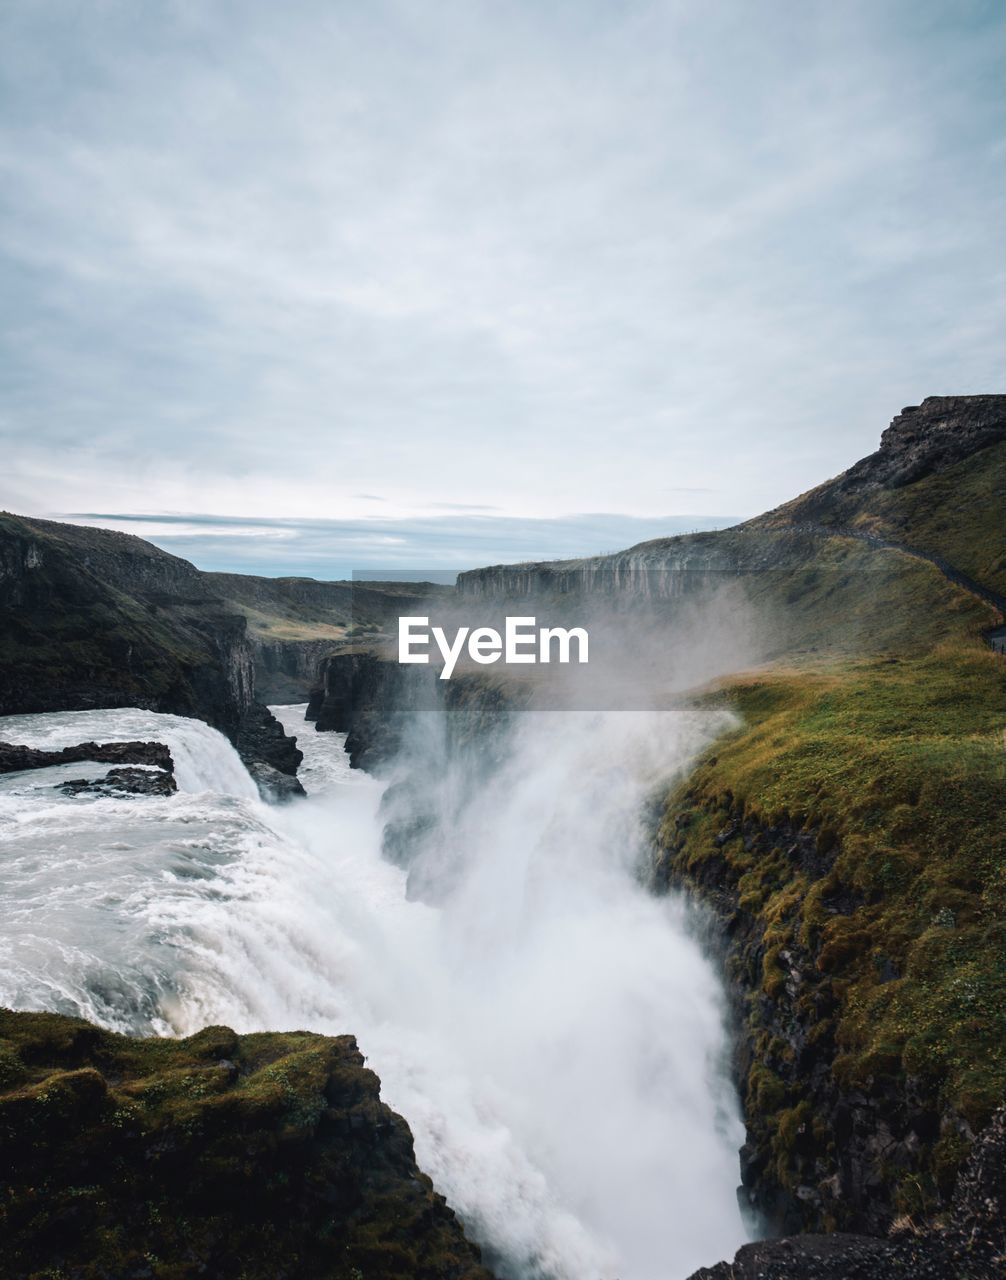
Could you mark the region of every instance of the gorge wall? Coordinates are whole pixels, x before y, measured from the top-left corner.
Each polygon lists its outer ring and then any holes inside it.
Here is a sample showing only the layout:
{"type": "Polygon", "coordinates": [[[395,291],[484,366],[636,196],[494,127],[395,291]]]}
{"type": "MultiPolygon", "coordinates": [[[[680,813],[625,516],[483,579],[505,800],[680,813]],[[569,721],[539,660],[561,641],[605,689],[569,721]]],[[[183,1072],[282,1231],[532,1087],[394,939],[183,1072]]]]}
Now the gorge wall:
{"type": "Polygon", "coordinates": [[[299,757],[269,712],[256,701],[253,654],[245,618],[211,590],[204,576],[189,563],[129,534],[33,519],[0,514],[0,715],[131,706],[203,719],[238,744],[245,761],[293,778],[299,757]]]}

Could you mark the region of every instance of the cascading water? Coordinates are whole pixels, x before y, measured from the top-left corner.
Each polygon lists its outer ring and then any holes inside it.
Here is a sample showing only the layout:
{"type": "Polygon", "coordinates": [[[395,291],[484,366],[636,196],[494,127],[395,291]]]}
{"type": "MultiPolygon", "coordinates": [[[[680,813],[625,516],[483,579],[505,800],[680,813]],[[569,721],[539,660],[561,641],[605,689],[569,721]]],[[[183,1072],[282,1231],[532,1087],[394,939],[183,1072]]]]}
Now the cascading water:
{"type": "MultiPolygon", "coordinates": [[[[68,798],[53,790],[52,770],[8,776],[0,789],[0,884],[7,925],[0,943],[0,1003],[78,1013],[119,1030],[183,1034],[215,1021],[246,1030],[302,1028],[356,1034],[390,1102],[412,1124],[419,1160],[480,1241],[498,1274],[517,1280],[670,1280],[733,1250],[744,1235],[734,1197],[740,1126],[725,1075],[721,1000],[715,977],[688,931],[684,906],[643,892],[633,874],[639,847],[638,815],[649,788],[672,767],[687,763],[716,727],[686,714],[526,717],[503,764],[456,817],[445,855],[445,890],[435,907],[407,898],[405,873],[381,857],[380,783],[349,770],[340,735],[315,733],[298,708],[276,709],[307,755],[301,776],[310,796],[281,809],[263,806],[229,743],[200,723],[130,709],[0,720],[0,739],[50,747],[87,740],[153,739],[170,744],[182,792],[174,797],[68,798]]],[[[428,856],[422,873],[429,883],[440,871],[428,856]]]]}

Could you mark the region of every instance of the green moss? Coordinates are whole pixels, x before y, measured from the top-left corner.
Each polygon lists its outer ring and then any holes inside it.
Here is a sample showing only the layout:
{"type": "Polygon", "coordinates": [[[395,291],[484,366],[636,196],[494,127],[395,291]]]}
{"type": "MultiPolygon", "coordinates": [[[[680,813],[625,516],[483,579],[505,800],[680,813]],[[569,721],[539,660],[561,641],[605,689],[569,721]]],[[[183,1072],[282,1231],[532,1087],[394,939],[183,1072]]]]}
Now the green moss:
{"type": "MultiPolygon", "coordinates": [[[[1006,782],[1006,663],[966,632],[914,657],[860,659],[762,671],[734,679],[707,696],[736,710],[743,726],[717,743],[716,751],[669,797],[658,838],[667,875],[736,892],[739,910],[755,920],[762,942],[759,985],[763,999],[787,1003],[836,1047],[834,1074],[844,1085],[880,1095],[912,1078],[935,1111],[959,1116],[976,1129],[986,1121],[1006,1090],[1006,840],[1002,817],[1006,782]],[[748,837],[717,840],[718,833],[755,814],[762,828],[786,825],[793,836],[767,843],[750,827],[748,837]],[[809,989],[788,990],[784,954],[802,949],[815,977],[809,989]],[[820,862],[812,874],[784,849],[789,839],[820,862]],[[675,824],[683,809],[692,816],[684,827],[675,824]]],[[[748,1078],[747,1106],[767,1141],[804,1098],[757,1065],[748,1078]]],[[[920,1153],[929,1204],[936,1185],[947,1185],[965,1149],[959,1142],[920,1153]]],[[[920,1172],[888,1172],[892,1186],[920,1172]]]]}
{"type": "Polygon", "coordinates": [[[7,1172],[0,1235],[5,1274],[72,1277],[82,1280],[135,1275],[167,1280],[209,1275],[236,1280],[399,1278],[489,1280],[453,1215],[416,1167],[408,1127],[379,1101],[378,1081],[365,1067],[353,1040],[298,1033],[237,1036],[227,1028],[210,1028],[184,1041],[128,1039],[58,1015],[0,1012],[0,1043],[12,1070],[0,1092],[0,1137],[7,1172]]]}

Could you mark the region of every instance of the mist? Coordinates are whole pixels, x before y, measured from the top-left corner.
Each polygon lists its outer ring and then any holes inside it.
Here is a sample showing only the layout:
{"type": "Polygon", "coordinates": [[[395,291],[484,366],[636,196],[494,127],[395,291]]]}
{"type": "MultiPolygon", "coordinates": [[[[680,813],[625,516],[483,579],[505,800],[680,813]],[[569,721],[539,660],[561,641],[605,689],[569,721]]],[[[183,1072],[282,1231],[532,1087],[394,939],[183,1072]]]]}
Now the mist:
{"type": "MultiPolygon", "coordinates": [[[[207,726],[133,710],[86,713],[88,734],[103,740],[170,735],[184,766],[184,790],[171,800],[103,799],[84,806],[51,799],[51,791],[10,791],[5,801],[23,831],[40,827],[69,866],[87,866],[81,892],[51,900],[36,838],[16,838],[31,856],[8,862],[6,896],[23,907],[23,933],[13,938],[0,983],[24,1007],[57,1007],[133,1033],[188,1034],[215,1022],[243,1031],[303,1029],[356,1036],[389,1104],[406,1118],[415,1137],[416,1155],[501,1280],[674,1280],[733,1250],[748,1237],[737,1206],[738,1153],[744,1134],[731,1076],[727,1011],[717,969],[700,942],[702,920],[682,898],[652,894],[646,884],[654,806],[735,720],[727,710],[685,696],[683,685],[711,678],[737,657],[738,637],[708,605],[682,614],[670,697],[649,710],[523,702],[510,714],[481,714],[476,691],[456,706],[416,704],[387,779],[350,770],[342,733],[317,733],[298,707],[275,708],[304,751],[305,799],[274,808],[252,798],[231,745],[207,726]],[[700,634],[708,627],[732,639],[702,647],[700,634]]],[[[17,738],[38,742],[73,737],[81,728],[68,717],[21,717],[17,738]]],[[[631,630],[640,651],[656,641],[635,617],[631,630]]],[[[631,705],[637,709],[651,673],[641,663],[631,705]]]]}
{"type": "MultiPolygon", "coordinates": [[[[716,973],[695,940],[684,904],[648,894],[636,874],[646,841],[641,810],[651,788],[689,760],[727,720],[681,712],[521,716],[497,773],[458,801],[443,864],[427,849],[424,879],[449,884],[435,906],[406,895],[407,873],[381,857],[381,785],[359,774],[270,818],[283,840],[262,843],[221,875],[213,901],[197,895],[159,915],[158,928],[187,931],[194,962],[166,1019],[175,1034],[219,1020],[239,1028],[352,1030],[380,1079],[385,1100],[409,1119],[420,1163],[485,1250],[487,1261],[505,1280],[669,1280],[735,1247],[746,1237],[734,1195],[742,1130],[729,1077],[723,1000],[716,973]]],[[[308,752],[336,749],[340,735],[305,734],[290,710],[283,712],[308,752]]],[[[458,783],[449,770],[442,779],[446,796],[458,783]]]]}

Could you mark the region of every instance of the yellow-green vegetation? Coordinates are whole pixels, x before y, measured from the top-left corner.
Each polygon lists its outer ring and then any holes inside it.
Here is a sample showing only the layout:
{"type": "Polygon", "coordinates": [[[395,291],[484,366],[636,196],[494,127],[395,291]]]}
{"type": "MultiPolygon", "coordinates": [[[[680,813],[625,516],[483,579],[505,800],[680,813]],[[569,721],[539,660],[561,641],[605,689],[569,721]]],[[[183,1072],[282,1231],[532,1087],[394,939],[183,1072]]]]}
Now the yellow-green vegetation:
{"type": "Polygon", "coordinates": [[[281,610],[269,611],[240,602],[232,602],[232,607],[247,619],[249,634],[254,638],[264,640],[299,641],[328,640],[335,642],[344,640],[349,629],[345,623],[321,621],[296,616],[290,612],[281,610]]]}
{"type": "MultiPolygon", "coordinates": [[[[916,654],[761,671],[735,678],[709,697],[735,708],[744,725],[725,739],[668,802],[659,840],[664,877],[732,894],[738,942],[732,960],[736,973],[748,966],[747,1026],[755,1056],[746,1083],[746,1104],[764,1164],[781,1187],[825,1182],[841,1162],[832,1114],[820,1114],[811,1076],[830,1063],[835,1089],[885,1099],[891,1127],[896,1129],[900,1095],[932,1130],[877,1157],[874,1173],[895,1208],[918,1213],[944,1201],[968,1144],[967,1134],[987,1121],[1006,1090],[1006,662],[967,635],[916,654]]],[[[818,1222],[843,1225],[851,1220],[825,1196],[818,1222]]]]}
{"type": "Polygon", "coordinates": [[[991,606],[950,582],[932,566],[893,549],[876,548],[851,538],[810,536],[757,529],[730,531],[740,560],[749,542],[762,549],[772,567],[746,574],[743,580],[746,595],[759,619],[762,645],[771,652],[787,658],[843,654],[913,654],[942,642],[978,636],[998,618],[991,606]]]}
{"type": "Polygon", "coordinates": [[[869,533],[943,556],[952,565],[998,593],[1006,595],[1006,528],[1002,519],[1006,506],[1006,441],[999,441],[904,486],[875,486],[844,493],[833,480],[750,523],[761,532],[807,521],[869,533]]]}
{"type": "Polygon", "coordinates": [[[930,475],[903,489],[883,489],[870,496],[854,523],[859,527],[939,553],[958,568],[993,589],[1006,594],[1006,527],[1002,518],[1006,509],[1006,441],[991,446],[936,474],[930,475]]]}
{"type": "Polygon", "coordinates": [[[219,1277],[237,1280],[378,1280],[382,1279],[490,1280],[450,1210],[415,1166],[409,1127],[379,1100],[379,1086],[350,1037],[329,1038],[305,1033],[238,1035],[224,1027],[211,1027],[185,1040],[136,1040],[106,1032],[75,1018],[0,1010],[0,1148],[4,1157],[4,1194],[0,1207],[0,1252],[3,1274],[33,1280],[219,1277]]]}

